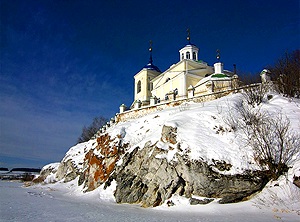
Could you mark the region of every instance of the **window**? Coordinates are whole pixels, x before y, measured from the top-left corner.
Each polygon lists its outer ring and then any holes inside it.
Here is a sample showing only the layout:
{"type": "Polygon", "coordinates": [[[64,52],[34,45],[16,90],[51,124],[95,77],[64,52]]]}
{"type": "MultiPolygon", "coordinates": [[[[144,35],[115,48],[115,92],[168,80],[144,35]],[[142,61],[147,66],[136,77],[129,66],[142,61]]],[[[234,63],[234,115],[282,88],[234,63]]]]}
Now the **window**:
{"type": "Polygon", "coordinates": [[[184,53],[181,54],[181,58],[183,61],[184,57],[184,53]]]}
{"type": "Polygon", "coordinates": [[[171,78],[167,78],[165,82],[165,83],[169,81],[170,79],[171,78]]]}
{"type": "Polygon", "coordinates": [[[165,100],[169,100],[169,97],[167,93],[165,96],[165,100]]]}
{"type": "Polygon", "coordinates": [[[190,52],[186,52],[186,59],[190,59],[190,52]]]}
{"type": "Polygon", "coordinates": [[[139,80],[137,84],[137,93],[141,92],[141,81],[139,80]]]}
{"type": "Polygon", "coordinates": [[[196,52],[193,52],[193,60],[196,60],[196,52]]]}
{"type": "Polygon", "coordinates": [[[150,77],[148,77],[147,88],[149,92],[151,89],[150,77]]]}
{"type": "Polygon", "coordinates": [[[174,91],[174,94],[177,95],[178,95],[178,91],[177,87],[174,91]]]}

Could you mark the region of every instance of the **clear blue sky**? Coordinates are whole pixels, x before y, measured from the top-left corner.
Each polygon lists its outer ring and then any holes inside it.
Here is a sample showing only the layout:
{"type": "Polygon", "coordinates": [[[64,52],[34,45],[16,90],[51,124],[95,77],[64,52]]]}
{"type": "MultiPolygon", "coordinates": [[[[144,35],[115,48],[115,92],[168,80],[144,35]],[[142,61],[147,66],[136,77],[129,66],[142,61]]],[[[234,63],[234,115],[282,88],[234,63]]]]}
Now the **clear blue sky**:
{"type": "Polygon", "coordinates": [[[69,147],[75,144],[84,125],[89,125],[94,117],[101,115],[108,118],[113,117],[121,103],[130,105],[133,99],[133,76],[149,61],[148,48],[149,40],[153,40],[153,62],[162,70],[166,70],[170,65],[179,61],[178,50],[186,44],[186,29],[191,28],[191,41],[200,48],[199,58],[211,65],[215,62],[216,49],[220,49],[225,68],[231,70],[233,64],[237,64],[237,69],[246,73],[258,73],[266,66],[273,64],[275,60],[286,52],[300,48],[299,7],[299,0],[250,0],[244,0],[170,1],[123,1],[113,0],[109,1],[69,0],[33,0],[0,0],[1,29],[0,88],[0,167],[41,167],[47,163],[60,161],[69,147]]]}

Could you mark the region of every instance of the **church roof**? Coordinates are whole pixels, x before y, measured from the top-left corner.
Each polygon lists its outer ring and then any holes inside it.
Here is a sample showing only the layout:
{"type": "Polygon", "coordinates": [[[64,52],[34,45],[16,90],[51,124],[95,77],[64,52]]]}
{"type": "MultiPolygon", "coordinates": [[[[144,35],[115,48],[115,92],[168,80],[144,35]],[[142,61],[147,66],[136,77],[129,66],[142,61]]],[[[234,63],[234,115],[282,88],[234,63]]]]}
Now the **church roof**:
{"type": "Polygon", "coordinates": [[[152,54],[150,50],[150,58],[148,64],[143,67],[143,68],[156,71],[161,73],[160,69],[156,66],[153,64],[152,54]]]}
{"type": "Polygon", "coordinates": [[[194,44],[189,42],[185,47],[189,46],[193,46],[198,47],[194,44]]]}
{"type": "Polygon", "coordinates": [[[210,76],[213,78],[220,78],[229,77],[225,74],[221,73],[217,74],[214,74],[210,76]]]}
{"type": "Polygon", "coordinates": [[[149,55],[150,55],[148,64],[143,67],[143,69],[153,70],[157,72],[161,73],[160,69],[158,67],[153,64],[152,53],[152,40],[150,40],[149,45],[150,43],[149,51],[149,55]]]}
{"type": "Polygon", "coordinates": [[[159,68],[156,66],[152,64],[154,63],[149,63],[142,68],[145,68],[151,70],[158,71],[156,72],[161,72],[159,68]]]}

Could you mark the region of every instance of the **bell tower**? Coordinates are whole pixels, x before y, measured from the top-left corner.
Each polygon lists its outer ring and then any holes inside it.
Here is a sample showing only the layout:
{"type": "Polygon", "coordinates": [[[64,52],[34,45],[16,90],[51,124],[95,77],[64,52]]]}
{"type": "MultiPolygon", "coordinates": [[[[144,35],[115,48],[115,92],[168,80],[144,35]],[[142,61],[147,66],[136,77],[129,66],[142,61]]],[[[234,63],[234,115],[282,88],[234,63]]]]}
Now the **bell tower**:
{"type": "Polygon", "coordinates": [[[191,60],[198,61],[198,56],[199,48],[195,45],[191,43],[190,38],[190,31],[191,30],[187,29],[187,45],[183,48],[179,50],[180,57],[180,61],[187,59],[191,60]]]}
{"type": "Polygon", "coordinates": [[[151,81],[153,79],[158,76],[161,72],[158,67],[153,64],[152,51],[152,42],[150,39],[149,54],[149,60],[148,64],[144,66],[142,70],[137,73],[134,77],[135,81],[134,103],[139,102],[137,103],[141,103],[141,105],[147,105],[150,103],[151,91],[153,88],[151,81]]]}

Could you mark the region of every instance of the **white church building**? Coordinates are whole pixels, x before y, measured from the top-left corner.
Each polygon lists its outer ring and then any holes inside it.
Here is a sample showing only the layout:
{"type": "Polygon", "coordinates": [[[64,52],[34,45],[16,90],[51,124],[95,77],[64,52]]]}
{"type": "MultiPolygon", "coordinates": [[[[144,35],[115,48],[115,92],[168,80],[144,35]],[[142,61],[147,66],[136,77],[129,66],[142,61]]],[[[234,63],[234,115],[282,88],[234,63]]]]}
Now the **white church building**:
{"type": "Polygon", "coordinates": [[[210,66],[205,62],[198,59],[199,52],[199,48],[190,42],[190,37],[188,32],[187,42],[189,43],[179,50],[179,62],[170,66],[166,71],[161,72],[159,68],[153,64],[152,53],[152,48],[151,41],[149,50],[150,54],[150,58],[149,63],[140,70],[134,77],[135,86],[134,87],[134,100],[130,108],[132,109],[136,108],[140,108],[144,106],[154,105],[172,100],[176,100],[195,97],[201,95],[209,94],[220,91],[225,91],[236,87],[237,79],[237,75],[230,71],[224,70],[224,64],[220,60],[219,51],[217,57],[217,61],[214,66],[210,66]]]}

